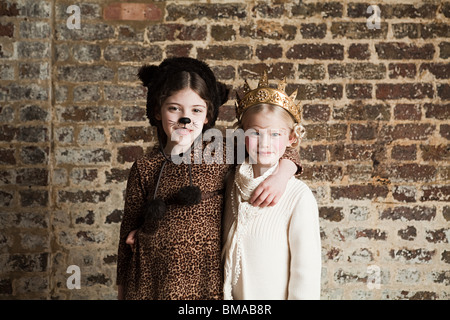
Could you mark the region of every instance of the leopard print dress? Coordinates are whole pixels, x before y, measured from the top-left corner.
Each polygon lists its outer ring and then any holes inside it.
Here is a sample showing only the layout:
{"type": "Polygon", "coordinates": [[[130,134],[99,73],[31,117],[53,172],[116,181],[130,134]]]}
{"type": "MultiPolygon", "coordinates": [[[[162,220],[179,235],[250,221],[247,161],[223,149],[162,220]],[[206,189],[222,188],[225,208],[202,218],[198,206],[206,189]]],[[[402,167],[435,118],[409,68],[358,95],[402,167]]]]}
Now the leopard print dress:
{"type": "MultiPolygon", "coordinates": [[[[131,168],[127,185],[124,214],[120,230],[117,270],[117,284],[124,286],[125,299],[190,300],[210,300],[223,298],[223,279],[221,263],[221,226],[226,176],[232,165],[227,164],[225,153],[220,163],[191,163],[193,185],[199,186],[202,192],[202,200],[199,204],[191,205],[168,204],[165,216],[160,220],[143,224],[142,207],[149,195],[153,196],[157,179],[165,158],[156,146],[150,153],[137,160],[131,168]],[[137,229],[134,251],[125,243],[128,232],[137,229]]],[[[164,200],[168,199],[182,187],[189,185],[189,165],[185,163],[178,164],[168,161],[164,167],[156,195],[164,200]]],[[[285,157],[291,160],[300,168],[298,152],[285,157]]],[[[194,156],[194,149],[191,154],[192,160],[194,156]]]]}

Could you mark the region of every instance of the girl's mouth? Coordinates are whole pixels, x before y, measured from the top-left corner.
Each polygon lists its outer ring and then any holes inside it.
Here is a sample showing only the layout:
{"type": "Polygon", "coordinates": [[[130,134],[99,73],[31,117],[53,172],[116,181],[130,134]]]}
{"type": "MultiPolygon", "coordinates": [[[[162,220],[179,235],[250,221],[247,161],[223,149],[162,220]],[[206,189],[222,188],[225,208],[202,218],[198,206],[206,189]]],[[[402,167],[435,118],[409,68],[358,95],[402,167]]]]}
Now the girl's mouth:
{"type": "Polygon", "coordinates": [[[258,154],[260,156],[267,157],[272,155],[273,153],[274,152],[266,151],[259,151],[258,154]]]}
{"type": "Polygon", "coordinates": [[[185,128],[179,128],[174,131],[179,135],[182,136],[190,135],[193,130],[192,130],[185,128]]]}

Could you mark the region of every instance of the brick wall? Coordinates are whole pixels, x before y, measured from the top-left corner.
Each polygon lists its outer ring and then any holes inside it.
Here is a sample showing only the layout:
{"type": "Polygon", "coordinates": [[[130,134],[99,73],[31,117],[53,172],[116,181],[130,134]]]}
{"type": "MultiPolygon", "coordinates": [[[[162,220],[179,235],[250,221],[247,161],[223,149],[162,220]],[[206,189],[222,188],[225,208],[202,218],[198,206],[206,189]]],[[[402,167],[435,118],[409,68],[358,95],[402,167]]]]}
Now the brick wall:
{"type": "MultiPolygon", "coordinates": [[[[1,0],[0,8],[0,298],[79,299],[112,299],[116,297],[115,278],[116,254],[127,174],[132,162],[155,144],[155,136],[145,117],[145,91],[136,78],[137,68],[143,63],[159,63],[166,57],[184,55],[208,61],[220,79],[230,85],[240,86],[246,78],[255,86],[256,76],[267,66],[275,79],[287,76],[288,93],[298,88],[306,134],[301,151],[305,170],[301,178],[313,189],[319,203],[323,250],[323,299],[448,299],[450,294],[450,165],[450,87],[448,83],[450,72],[450,2],[446,1],[292,1],[165,1],[56,1],[1,0]],[[71,274],[66,272],[69,265],[79,265],[81,273],[81,289],[68,289],[66,282],[71,274]],[[367,23],[369,4],[377,4],[381,10],[380,29],[369,29],[367,23]],[[80,29],[69,29],[66,22],[72,14],[66,12],[69,5],[79,5],[81,20],[80,29]]],[[[218,127],[232,125],[235,103],[231,100],[221,111],[218,127]]]]}

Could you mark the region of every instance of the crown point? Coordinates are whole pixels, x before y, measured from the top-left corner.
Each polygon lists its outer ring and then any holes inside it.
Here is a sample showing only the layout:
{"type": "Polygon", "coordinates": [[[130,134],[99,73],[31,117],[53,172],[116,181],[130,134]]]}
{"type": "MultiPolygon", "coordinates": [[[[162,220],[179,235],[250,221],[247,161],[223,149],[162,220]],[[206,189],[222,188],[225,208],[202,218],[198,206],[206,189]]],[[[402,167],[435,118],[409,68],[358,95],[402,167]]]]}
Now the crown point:
{"type": "Polygon", "coordinates": [[[244,82],[244,85],[243,90],[244,94],[250,92],[251,90],[251,89],[246,79],[244,82]]]}
{"type": "Polygon", "coordinates": [[[268,87],[268,77],[267,70],[264,70],[263,74],[258,84],[258,87],[268,87]]]}
{"type": "Polygon", "coordinates": [[[297,94],[297,89],[290,95],[290,99],[292,99],[292,101],[295,101],[297,94]]]}
{"type": "Polygon", "coordinates": [[[278,86],[278,90],[285,92],[283,91],[285,91],[286,83],[286,77],[282,77],[284,78],[279,82],[278,86]]]}

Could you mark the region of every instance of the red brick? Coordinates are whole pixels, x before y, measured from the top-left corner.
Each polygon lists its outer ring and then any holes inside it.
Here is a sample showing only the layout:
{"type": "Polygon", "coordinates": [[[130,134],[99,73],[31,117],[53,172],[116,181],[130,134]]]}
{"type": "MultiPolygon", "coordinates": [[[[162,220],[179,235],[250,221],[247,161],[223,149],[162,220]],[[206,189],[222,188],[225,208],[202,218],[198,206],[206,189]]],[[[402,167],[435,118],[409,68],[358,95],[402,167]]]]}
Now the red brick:
{"type": "Polygon", "coordinates": [[[336,144],[329,147],[330,157],[330,161],[370,161],[373,153],[373,146],[365,144],[364,145],[354,144],[347,145],[341,144],[336,144]]]}
{"type": "Polygon", "coordinates": [[[348,50],[348,57],[351,59],[364,60],[369,60],[371,55],[369,49],[368,44],[351,44],[348,50]]]}
{"type": "Polygon", "coordinates": [[[368,29],[366,22],[346,22],[332,22],[330,30],[333,37],[334,38],[362,39],[386,39],[388,30],[388,24],[382,21],[379,29],[368,29]]]}
{"type": "Polygon", "coordinates": [[[396,145],[398,146],[393,146],[391,155],[392,159],[397,160],[416,160],[417,154],[417,149],[416,145],[410,145],[406,146],[402,145],[396,145]]]}
{"type": "Polygon", "coordinates": [[[331,186],[331,198],[335,200],[345,199],[358,200],[364,200],[369,199],[373,200],[379,198],[386,198],[389,191],[387,186],[368,184],[366,185],[360,185],[338,186],[331,186]]]}
{"type": "Polygon", "coordinates": [[[416,202],[416,194],[417,196],[416,188],[411,186],[398,186],[393,188],[392,193],[393,198],[397,201],[402,202],[408,202],[406,203],[412,202],[416,202]]]}
{"type": "Polygon", "coordinates": [[[98,191],[94,190],[88,191],[59,191],[58,198],[59,202],[82,203],[94,203],[105,202],[110,195],[110,191],[108,190],[103,191],[101,190],[98,191]]]}
{"type": "Polygon", "coordinates": [[[117,160],[119,163],[133,162],[137,160],[137,158],[138,158],[144,154],[143,149],[142,147],[138,146],[124,146],[126,147],[121,147],[118,149],[118,153],[117,160]]]}
{"type": "Polygon", "coordinates": [[[398,120],[421,120],[422,116],[422,114],[420,106],[415,104],[399,104],[395,106],[394,111],[394,118],[398,120]]]}
{"type": "Polygon", "coordinates": [[[208,3],[198,3],[186,5],[182,5],[181,3],[173,3],[175,4],[170,4],[166,7],[167,13],[166,21],[175,21],[179,19],[183,19],[186,21],[190,21],[203,18],[212,20],[216,22],[221,19],[236,19],[239,21],[247,17],[247,8],[245,3],[232,3],[228,4],[208,3]]]}
{"type": "Polygon", "coordinates": [[[211,27],[211,35],[214,40],[219,41],[231,41],[235,39],[236,37],[236,33],[234,30],[232,25],[223,26],[219,25],[214,25],[212,26],[211,27]]]}
{"type": "Polygon", "coordinates": [[[399,124],[392,126],[386,126],[381,129],[380,136],[387,140],[398,140],[402,139],[415,140],[425,140],[429,138],[433,133],[436,128],[436,125],[425,124],[399,124]]]}
{"type": "Polygon", "coordinates": [[[416,68],[415,64],[409,63],[390,63],[389,66],[389,78],[393,79],[400,78],[415,78],[416,74],[416,68]]]}
{"type": "MultiPolygon", "coordinates": [[[[437,6],[433,4],[413,5],[415,4],[404,4],[379,4],[381,12],[383,18],[388,19],[398,18],[402,19],[407,18],[419,18],[430,19],[436,17],[436,10],[437,6]]],[[[348,17],[355,18],[365,18],[369,16],[367,12],[367,8],[370,4],[369,2],[363,3],[358,3],[354,2],[348,4],[347,13],[348,17]]]]}
{"type": "Polygon", "coordinates": [[[326,69],[324,65],[320,64],[310,64],[312,65],[306,64],[299,64],[298,68],[299,74],[299,78],[302,79],[307,79],[311,80],[324,79],[326,74],[326,69]]]}
{"type": "Polygon", "coordinates": [[[258,40],[266,39],[279,40],[294,40],[297,33],[297,27],[293,25],[283,25],[279,23],[276,22],[272,23],[261,23],[240,26],[240,36],[243,38],[248,38],[258,40]]]}
{"type": "Polygon", "coordinates": [[[426,235],[426,240],[431,243],[449,243],[449,238],[448,240],[447,234],[449,230],[448,229],[440,228],[442,229],[434,230],[427,230],[426,235]]]}
{"type": "Polygon", "coordinates": [[[390,106],[383,104],[378,104],[372,105],[360,103],[356,103],[348,105],[341,108],[333,107],[333,119],[338,120],[377,120],[386,121],[390,120],[390,106]]]}
{"type": "Polygon", "coordinates": [[[343,46],[339,44],[311,44],[298,44],[291,47],[286,53],[286,57],[290,59],[305,59],[309,58],[314,59],[339,60],[344,60],[344,55],[343,46]]]}
{"type": "Polygon", "coordinates": [[[316,182],[317,181],[329,181],[327,182],[340,181],[342,178],[342,169],[340,166],[330,165],[316,165],[312,166],[304,165],[304,171],[302,174],[302,179],[316,182]]]}
{"type": "Polygon", "coordinates": [[[381,79],[385,78],[386,69],[384,64],[360,63],[350,63],[346,64],[328,64],[328,72],[331,79],[338,78],[363,79],[381,79]]]}
{"type": "Polygon", "coordinates": [[[162,21],[163,17],[163,10],[154,4],[138,3],[112,3],[104,8],[104,16],[105,20],[120,20],[143,21],[162,21]]]}
{"type": "Polygon", "coordinates": [[[441,201],[446,202],[450,201],[450,188],[449,184],[444,186],[426,186],[422,187],[423,195],[421,198],[421,201],[441,201]]]}
{"type": "Polygon", "coordinates": [[[433,58],[435,51],[433,44],[425,44],[422,46],[418,46],[414,44],[403,43],[399,42],[391,42],[389,43],[383,42],[381,43],[375,44],[376,51],[380,59],[396,60],[411,59],[422,59],[429,60],[433,58]]]}
{"type": "Polygon", "coordinates": [[[383,220],[387,219],[391,220],[416,221],[431,221],[435,219],[436,215],[436,207],[415,206],[411,207],[403,206],[398,206],[400,207],[390,208],[382,211],[379,218],[383,220]]]}
{"type": "Polygon", "coordinates": [[[450,56],[450,42],[444,42],[446,41],[439,43],[440,58],[445,59],[449,58],[450,56]]]}
{"type": "Polygon", "coordinates": [[[337,207],[323,207],[319,208],[319,217],[322,219],[330,221],[338,222],[343,220],[344,218],[343,208],[337,207]]]}
{"type": "Polygon", "coordinates": [[[401,249],[397,250],[393,249],[391,250],[390,251],[390,255],[393,259],[397,260],[406,261],[413,261],[416,263],[429,263],[430,261],[436,253],[436,250],[418,249],[401,249]]]}
{"type": "Polygon", "coordinates": [[[398,234],[401,239],[411,241],[415,239],[417,235],[417,230],[416,228],[412,226],[409,226],[404,229],[400,229],[397,234],[398,234]]]}
{"type": "Polygon", "coordinates": [[[34,168],[28,168],[26,169],[21,169],[17,170],[16,182],[18,185],[27,186],[47,186],[48,184],[49,179],[49,174],[48,170],[44,169],[34,168]]]}
{"type": "Polygon", "coordinates": [[[421,37],[425,39],[436,38],[447,38],[450,36],[449,25],[446,23],[434,23],[430,24],[425,24],[421,25],[421,37]]]}
{"type": "Polygon", "coordinates": [[[377,138],[378,125],[374,124],[351,124],[350,127],[350,136],[352,140],[371,140],[377,138]]]}
{"type": "Polygon", "coordinates": [[[293,6],[291,10],[293,16],[310,17],[317,16],[321,18],[338,17],[342,17],[343,11],[343,5],[338,2],[325,2],[307,3],[299,2],[299,4],[293,6]]]}
{"type": "Polygon", "coordinates": [[[15,153],[15,149],[4,148],[0,148],[0,164],[7,165],[14,165],[16,164],[15,153]]]}
{"type": "Polygon", "coordinates": [[[403,98],[410,99],[417,99],[432,98],[434,94],[433,85],[428,83],[420,83],[394,84],[376,84],[376,99],[399,99],[403,98]]]}
{"type": "Polygon", "coordinates": [[[443,145],[421,145],[420,148],[422,152],[422,159],[425,161],[450,161],[450,145],[445,145],[441,144],[443,145]]]}
{"type": "Polygon", "coordinates": [[[450,125],[442,124],[440,127],[440,131],[439,131],[441,136],[446,139],[449,140],[450,140],[450,125]]]}
{"type": "Polygon", "coordinates": [[[439,120],[450,120],[450,104],[435,104],[428,103],[424,104],[425,113],[425,117],[428,118],[433,118],[439,120]]]}
{"type": "Polygon", "coordinates": [[[0,37],[7,37],[12,38],[14,35],[14,26],[12,23],[8,23],[4,24],[0,23],[0,37]]]}
{"type": "Polygon", "coordinates": [[[327,155],[327,146],[323,145],[310,145],[308,146],[301,146],[300,149],[300,156],[302,160],[304,160],[312,162],[316,161],[319,162],[326,161],[327,155]]]}
{"type": "Polygon", "coordinates": [[[376,240],[385,240],[387,239],[387,235],[385,231],[381,231],[380,229],[363,229],[361,230],[357,230],[356,233],[356,239],[361,238],[366,238],[376,240]]]}
{"type": "Polygon", "coordinates": [[[318,141],[322,140],[333,141],[340,141],[345,139],[347,134],[347,124],[332,124],[328,125],[320,124],[313,124],[311,125],[305,125],[306,131],[306,139],[318,141]]]}
{"type": "Polygon", "coordinates": [[[437,86],[438,96],[443,100],[450,100],[450,85],[446,83],[439,83],[435,86],[437,86]]]}
{"type": "Polygon", "coordinates": [[[390,180],[396,182],[430,182],[435,179],[437,170],[435,166],[429,165],[424,165],[412,163],[413,164],[409,164],[391,165],[386,168],[386,172],[390,180]]]}
{"type": "Polygon", "coordinates": [[[9,5],[6,1],[2,1],[1,3],[0,1],[0,16],[16,16],[20,15],[20,10],[17,6],[17,3],[9,3],[9,5]]]}
{"type": "Polygon", "coordinates": [[[303,111],[302,116],[304,120],[320,122],[325,121],[325,122],[329,120],[331,111],[330,110],[329,106],[324,104],[307,104],[303,106],[303,111]]]}
{"type": "Polygon", "coordinates": [[[197,48],[197,59],[204,60],[210,60],[208,59],[217,60],[249,60],[252,56],[252,51],[250,47],[246,45],[238,45],[228,46],[216,45],[212,45],[205,48],[197,48]]]}
{"type": "Polygon", "coordinates": [[[304,39],[312,39],[317,38],[321,39],[325,37],[327,28],[325,23],[317,24],[313,23],[309,23],[307,24],[301,24],[300,32],[302,35],[304,39]]]}
{"type": "MultiPolygon", "coordinates": [[[[289,79],[292,78],[295,73],[294,66],[292,63],[276,63],[270,64],[262,63],[252,64],[242,63],[238,69],[238,73],[241,78],[248,80],[255,79],[259,79],[260,75],[266,70],[270,71],[270,75],[269,79],[281,79],[285,78],[289,79]]],[[[286,91],[288,92],[292,92],[296,89],[291,89],[288,84],[286,91]]]]}
{"type": "Polygon", "coordinates": [[[148,35],[150,42],[161,41],[167,41],[180,40],[184,41],[193,40],[206,40],[207,32],[206,26],[201,26],[195,25],[191,26],[187,26],[180,24],[158,24],[147,27],[149,31],[148,35]]]}
{"type": "Polygon", "coordinates": [[[252,13],[253,13],[260,17],[265,18],[280,18],[285,12],[285,8],[283,4],[273,3],[258,3],[258,4],[251,8],[252,13]]]}
{"type": "Polygon", "coordinates": [[[360,100],[365,99],[371,99],[372,97],[372,84],[346,84],[346,94],[347,98],[352,99],[356,99],[360,100]]]}
{"type": "Polygon", "coordinates": [[[221,106],[219,110],[219,114],[218,119],[221,120],[225,121],[234,122],[236,119],[235,107],[234,106],[230,106],[224,105],[225,106],[221,106]]]}
{"type": "Polygon", "coordinates": [[[257,49],[256,50],[256,55],[260,60],[275,59],[281,58],[282,56],[283,49],[277,44],[269,44],[267,45],[258,45],[257,49]]]}
{"type": "Polygon", "coordinates": [[[302,100],[327,99],[340,100],[343,96],[343,88],[342,84],[324,84],[313,83],[309,84],[301,84],[296,87],[298,90],[297,99],[302,100]]]}
{"type": "Polygon", "coordinates": [[[450,63],[446,64],[440,63],[426,63],[421,65],[419,69],[419,72],[423,72],[426,70],[428,71],[435,76],[436,79],[448,79],[450,76],[450,63]]]}
{"type": "Polygon", "coordinates": [[[169,45],[167,46],[165,51],[168,58],[175,57],[190,57],[193,46],[192,44],[180,44],[178,45],[169,45]]]}

